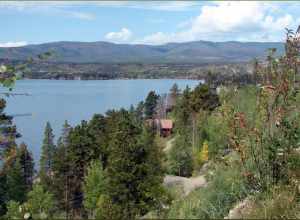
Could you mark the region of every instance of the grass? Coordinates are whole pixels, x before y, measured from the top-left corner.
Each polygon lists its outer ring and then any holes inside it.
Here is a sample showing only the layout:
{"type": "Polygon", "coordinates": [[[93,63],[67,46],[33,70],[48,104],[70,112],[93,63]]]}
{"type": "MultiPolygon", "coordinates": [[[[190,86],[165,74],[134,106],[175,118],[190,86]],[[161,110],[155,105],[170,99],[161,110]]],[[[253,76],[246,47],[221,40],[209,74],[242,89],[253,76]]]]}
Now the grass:
{"type": "Polygon", "coordinates": [[[209,176],[210,181],[209,185],[205,188],[201,188],[193,192],[183,199],[182,200],[174,201],[170,208],[166,217],[168,218],[191,219],[199,218],[203,219],[210,218],[222,218],[227,215],[229,211],[234,205],[238,201],[242,200],[246,195],[246,188],[244,184],[243,179],[240,175],[239,167],[235,165],[230,166],[218,165],[213,172],[214,173],[210,178],[209,176]]]}
{"type": "Polygon", "coordinates": [[[259,198],[257,198],[254,204],[246,215],[244,215],[245,218],[258,219],[300,219],[300,199],[299,192],[294,188],[290,186],[276,186],[270,191],[272,192],[262,194],[259,198]]]}

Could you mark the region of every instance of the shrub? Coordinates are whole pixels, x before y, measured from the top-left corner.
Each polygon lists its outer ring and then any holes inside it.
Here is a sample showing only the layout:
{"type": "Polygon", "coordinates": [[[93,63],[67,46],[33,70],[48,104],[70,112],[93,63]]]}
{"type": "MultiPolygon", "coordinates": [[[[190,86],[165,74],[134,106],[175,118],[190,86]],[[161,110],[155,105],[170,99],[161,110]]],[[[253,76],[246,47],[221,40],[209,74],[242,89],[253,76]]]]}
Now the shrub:
{"type": "Polygon", "coordinates": [[[203,164],[207,162],[209,158],[209,152],[208,150],[209,146],[207,141],[204,141],[202,146],[201,149],[197,150],[194,151],[194,172],[199,170],[203,165],[203,164]]]}
{"type": "Polygon", "coordinates": [[[7,205],[7,212],[5,217],[8,219],[21,219],[23,218],[23,214],[21,208],[21,204],[19,202],[13,201],[9,201],[7,205]]]}
{"type": "Polygon", "coordinates": [[[262,195],[262,198],[257,198],[257,201],[253,204],[255,204],[244,217],[254,219],[252,218],[265,219],[272,219],[276,218],[287,219],[300,219],[300,199],[299,194],[294,188],[287,186],[281,186],[279,187],[274,187],[270,193],[266,193],[262,195]]]}
{"type": "Polygon", "coordinates": [[[227,215],[229,211],[236,202],[240,200],[246,196],[246,188],[244,184],[243,178],[240,174],[240,169],[236,165],[228,166],[218,165],[215,169],[214,173],[210,178],[209,176],[210,181],[209,185],[205,188],[201,188],[193,192],[182,200],[173,202],[173,203],[169,210],[167,217],[170,218],[185,218],[189,219],[196,218],[222,218],[227,215]]]}

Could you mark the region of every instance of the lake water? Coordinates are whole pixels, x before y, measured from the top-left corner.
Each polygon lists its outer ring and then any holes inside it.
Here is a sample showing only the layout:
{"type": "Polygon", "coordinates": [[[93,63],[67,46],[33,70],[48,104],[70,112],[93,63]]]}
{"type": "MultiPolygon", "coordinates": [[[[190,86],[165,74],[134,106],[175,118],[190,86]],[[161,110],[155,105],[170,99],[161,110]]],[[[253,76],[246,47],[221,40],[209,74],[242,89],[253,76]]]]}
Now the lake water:
{"type": "Polygon", "coordinates": [[[96,113],[104,113],[110,109],[129,108],[131,104],[135,105],[139,102],[145,99],[149,91],[153,90],[160,94],[168,92],[172,85],[176,82],[181,89],[185,88],[187,85],[192,88],[197,85],[200,81],[188,80],[160,79],[162,80],[102,80],[80,81],[56,80],[18,80],[13,91],[15,93],[27,93],[31,96],[12,96],[5,98],[7,102],[6,112],[11,115],[26,114],[30,116],[15,116],[14,121],[18,130],[22,137],[18,139],[18,143],[24,141],[32,152],[34,156],[36,164],[38,163],[43,136],[44,128],[47,121],[51,123],[56,139],[60,136],[61,130],[64,120],[67,120],[73,126],[77,124],[82,120],[89,120],[96,113]]]}

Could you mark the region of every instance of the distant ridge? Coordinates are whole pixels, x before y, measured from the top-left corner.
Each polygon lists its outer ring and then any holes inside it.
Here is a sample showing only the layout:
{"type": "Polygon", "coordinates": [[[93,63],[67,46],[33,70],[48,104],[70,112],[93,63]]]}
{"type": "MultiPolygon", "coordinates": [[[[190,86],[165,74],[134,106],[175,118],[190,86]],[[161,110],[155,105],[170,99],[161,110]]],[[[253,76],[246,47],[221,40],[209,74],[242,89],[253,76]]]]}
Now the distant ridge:
{"type": "Polygon", "coordinates": [[[63,41],[61,42],[46,43],[37,45],[29,45],[21,47],[9,48],[0,48],[0,59],[4,59],[23,60],[31,56],[35,56],[44,52],[50,51],[54,51],[56,56],[49,61],[79,63],[203,63],[246,62],[251,60],[255,57],[259,58],[266,57],[268,48],[276,48],[279,55],[284,53],[284,44],[279,42],[239,42],[235,41],[221,42],[199,41],[180,43],[170,43],[158,46],[137,44],[117,44],[106,42],[73,42],[63,41]]]}

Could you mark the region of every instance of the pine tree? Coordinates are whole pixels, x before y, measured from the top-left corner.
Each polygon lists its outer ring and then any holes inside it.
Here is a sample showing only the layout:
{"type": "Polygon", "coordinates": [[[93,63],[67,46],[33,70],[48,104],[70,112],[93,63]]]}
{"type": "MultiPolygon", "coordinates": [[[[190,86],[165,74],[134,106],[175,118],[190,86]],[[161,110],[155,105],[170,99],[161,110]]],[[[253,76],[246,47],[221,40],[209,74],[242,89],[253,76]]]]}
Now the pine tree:
{"type": "Polygon", "coordinates": [[[156,144],[155,139],[156,132],[150,127],[145,125],[141,134],[138,138],[138,152],[136,158],[137,169],[135,173],[135,178],[139,179],[137,190],[139,191],[139,198],[136,198],[137,203],[138,213],[140,216],[144,215],[148,212],[154,210],[159,212],[162,208],[162,204],[166,204],[167,200],[166,194],[163,185],[162,185],[165,173],[165,171],[162,166],[164,157],[160,147],[156,144]]]}
{"type": "Polygon", "coordinates": [[[66,119],[63,125],[61,137],[62,144],[65,146],[69,145],[68,144],[68,136],[71,129],[71,127],[68,122],[66,119]]]}
{"type": "Polygon", "coordinates": [[[62,139],[62,137],[60,137],[57,144],[57,147],[54,154],[53,163],[53,175],[52,186],[53,186],[51,191],[54,195],[56,199],[58,202],[58,206],[62,209],[67,211],[68,209],[67,204],[68,206],[68,189],[69,185],[68,180],[68,173],[69,169],[67,157],[67,146],[63,144],[62,139]]]}
{"type": "Polygon", "coordinates": [[[169,110],[173,110],[173,108],[175,105],[177,101],[180,94],[180,90],[177,84],[175,83],[174,83],[170,90],[170,92],[167,102],[168,100],[168,106],[169,110]]]}
{"type": "Polygon", "coordinates": [[[155,115],[155,110],[157,102],[159,97],[154,91],[150,91],[147,96],[144,104],[145,110],[145,115],[147,119],[153,118],[155,115]]]}
{"type": "Polygon", "coordinates": [[[104,201],[102,203],[101,212],[98,218],[132,219],[145,213],[155,207],[159,207],[160,199],[163,191],[161,186],[163,174],[160,161],[160,155],[158,149],[154,144],[153,140],[154,134],[150,128],[142,133],[141,127],[135,124],[127,111],[121,110],[119,113],[118,120],[112,135],[109,147],[110,152],[109,159],[106,171],[107,185],[105,192],[104,201]]]}
{"type": "MultiPolygon", "coordinates": [[[[13,125],[12,121],[13,117],[9,116],[4,113],[4,110],[6,106],[6,102],[4,99],[0,98],[0,147],[0,163],[2,163],[3,158],[6,158],[9,153],[10,150],[14,150],[17,146],[15,141],[20,135],[21,134],[17,133],[16,126],[13,125]]],[[[0,164],[0,169],[1,167],[4,164],[0,164]]]]}
{"type": "Polygon", "coordinates": [[[25,182],[26,188],[26,192],[29,192],[32,188],[34,172],[34,161],[32,155],[28,150],[26,144],[22,142],[19,147],[17,156],[19,159],[22,170],[23,180],[25,182]]]}
{"type": "Polygon", "coordinates": [[[176,99],[179,95],[180,94],[180,90],[177,84],[175,83],[174,83],[170,90],[170,94],[172,98],[176,99]]]}
{"type": "Polygon", "coordinates": [[[88,131],[92,141],[90,148],[91,153],[95,159],[100,159],[102,163],[102,165],[105,169],[107,162],[108,153],[107,149],[108,141],[108,135],[107,120],[103,115],[99,114],[95,114],[88,124],[88,131]]]}
{"type": "Polygon", "coordinates": [[[68,123],[69,122],[65,121],[63,126],[61,135],[57,142],[57,146],[54,153],[53,158],[53,168],[52,166],[53,172],[52,187],[51,191],[54,195],[54,196],[58,203],[58,206],[63,210],[68,210],[68,186],[69,188],[68,181],[69,162],[67,159],[67,150],[69,143],[69,139],[68,137],[70,132],[72,128],[71,127],[68,123]]]}
{"type": "Polygon", "coordinates": [[[90,132],[87,121],[82,121],[81,124],[75,127],[70,131],[69,136],[69,144],[67,148],[67,154],[68,168],[69,168],[67,172],[69,189],[68,187],[68,200],[70,201],[70,205],[72,218],[79,217],[84,217],[86,213],[84,212],[83,207],[83,192],[82,185],[87,168],[91,160],[95,159],[96,156],[92,148],[94,145],[94,141],[93,137],[90,132]]]}
{"type": "Polygon", "coordinates": [[[19,158],[16,158],[16,159],[13,164],[13,166],[9,168],[6,172],[7,190],[7,195],[8,201],[11,200],[13,200],[19,202],[24,202],[26,198],[26,184],[24,180],[23,172],[19,158]]]}
{"type": "Polygon", "coordinates": [[[168,156],[168,162],[169,172],[174,175],[184,176],[188,177],[192,175],[193,167],[193,162],[192,145],[190,135],[188,135],[188,133],[181,132],[176,138],[174,144],[174,145],[170,150],[170,152],[168,156]]]}
{"type": "Polygon", "coordinates": [[[1,98],[0,101],[0,216],[6,213],[6,204],[9,200],[8,190],[7,177],[7,172],[13,165],[15,160],[16,152],[16,145],[15,140],[18,136],[16,131],[16,127],[12,125],[12,118],[4,113],[4,110],[6,106],[6,101],[1,98]]]}
{"type": "Polygon", "coordinates": [[[3,171],[1,174],[0,172],[0,216],[4,215],[5,214],[7,210],[5,209],[7,209],[6,204],[8,202],[7,187],[7,177],[5,173],[4,175],[3,171]]]}
{"type": "Polygon", "coordinates": [[[182,130],[186,130],[187,127],[190,127],[191,117],[191,109],[190,104],[191,96],[191,92],[189,87],[186,87],[175,108],[175,114],[176,122],[175,120],[177,132],[181,132],[182,130]]]}
{"type": "Polygon", "coordinates": [[[99,201],[104,193],[105,185],[105,178],[102,166],[99,160],[96,160],[91,162],[90,166],[88,167],[87,174],[85,177],[83,189],[84,193],[84,206],[89,212],[89,217],[91,218],[95,218],[95,215],[97,210],[97,206],[99,201]]]}
{"type": "Polygon", "coordinates": [[[42,147],[42,151],[40,161],[40,172],[41,184],[45,186],[45,187],[49,187],[51,184],[51,177],[53,169],[53,160],[55,149],[54,141],[54,137],[51,126],[49,122],[47,122],[44,133],[44,138],[42,147]]]}

